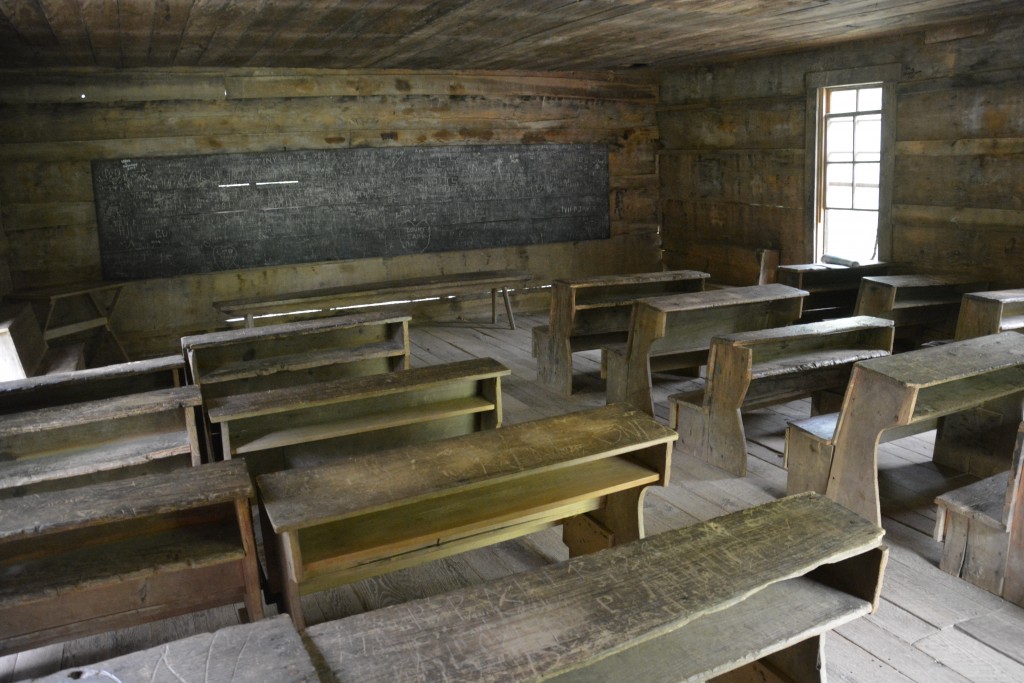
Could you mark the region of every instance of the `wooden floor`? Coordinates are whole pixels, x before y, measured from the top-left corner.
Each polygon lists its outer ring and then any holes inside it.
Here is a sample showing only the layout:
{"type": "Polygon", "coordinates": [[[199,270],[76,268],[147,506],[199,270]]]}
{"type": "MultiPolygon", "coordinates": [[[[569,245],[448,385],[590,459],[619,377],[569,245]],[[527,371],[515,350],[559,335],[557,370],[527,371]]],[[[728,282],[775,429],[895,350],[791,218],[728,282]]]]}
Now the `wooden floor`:
{"type": "MultiPolygon", "coordinates": [[[[936,495],[963,482],[941,472],[930,463],[930,435],[896,441],[882,446],[880,481],[886,538],[891,551],[879,613],[841,628],[827,643],[827,674],[832,681],[948,683],[970,681],[1024,681],[1024,610],[938,570],[939,544],[931,540],[936,495]]],[[[651,488],[644,507],[648,536],[783,496],[786,477],[782,462],[784,420],[809,414],[809,402],[803,401],[750,413],[745,420],[750,458],[748,477],[740,479],[676,453],[669,488],[651,488]]],[[[576,355],[576,392],[571,400],[556,396],[535,383],[535,363],[530,354],[530,329],[542,319],[520,315],[518,330],[460,322],[412,328],[414,367],[489,355],[507,365],[513,373],[503,384],[505,424],[605,404],[597,352],[576,355]]],[[[481,582],[566,558],[558,530],[552,529],[526,538],[304,598],[307,620],[312,624],[481,582]]],[[[223,608],[0,658],[0,683],[6,683],[96,661],[238,622],[235,610],[223,608]]],[[[654,400],[658,418],[666,422],[666,395],[683,388],[688,380],[657,377],[654,400]]]]}

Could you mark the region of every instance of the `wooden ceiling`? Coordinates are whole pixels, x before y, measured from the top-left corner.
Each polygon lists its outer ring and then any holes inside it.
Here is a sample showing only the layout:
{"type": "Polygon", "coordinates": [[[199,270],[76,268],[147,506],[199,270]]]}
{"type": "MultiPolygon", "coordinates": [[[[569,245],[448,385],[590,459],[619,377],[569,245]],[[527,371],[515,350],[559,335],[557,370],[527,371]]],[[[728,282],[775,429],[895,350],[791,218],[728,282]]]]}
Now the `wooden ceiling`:
{"type": "Polygon", "coordinates": [[[672,67],[784,52],[849,40],[869,38],[1024,10],[1021,0],[261,0],[0,0],[0,64],[6,67],[303,67],[356,69],[507,69],[545,71],[622,69],[633,66],[672,67]]]}

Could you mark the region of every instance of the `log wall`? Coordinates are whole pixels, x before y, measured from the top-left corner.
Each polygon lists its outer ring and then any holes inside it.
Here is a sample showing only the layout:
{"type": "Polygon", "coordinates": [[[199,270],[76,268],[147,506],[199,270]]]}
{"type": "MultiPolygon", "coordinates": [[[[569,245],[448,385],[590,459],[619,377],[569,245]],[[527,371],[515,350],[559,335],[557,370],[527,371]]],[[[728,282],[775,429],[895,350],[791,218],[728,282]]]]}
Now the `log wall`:
{"type": "Polygon", "coordinates": [[[977,274],[991,281],[994,287],[1020,287],[1024,279],[1024,109],[1024,21],[1018,15],[997,23],[979,23],[783,56],[677,71],[663,78],[658,120],[663,149],[660,154],[663,239],[668,263],[674,250],[709,241],[780,249],[783,264],[805,262],[812,258],[811,230],[805,210],[805,74],[813,72],[898,63],[895,163],[892,209],[892,259],[906,262],[919,272],[956,272],[977,274]]]}
{"type": "MultiPolygon", "coordinates": [[[[134,358],[173,351],[180,336],[221,326],[211,301],[315,287],[472,270],[513,268],[529,270],[542,283],[558,277],[659,268],[656,148],[656,83],[643,75],[490,73],[352,72],[313,70],[194,70],[0,72],[0,207],[6,242],[0,241],[8,272],[0,267],[0,292],[101,278],[90,166],[91,159],[364,146],[487,144],[599,143],[609,147],[611,240],[299,265],[132,282],[125,288],[113,323],[134,358]]],[[[417,315],[442,314],[439,310],[417,309],[417,315]]],[[[532,305],[547,306],[539,294],[532,305]]]]}

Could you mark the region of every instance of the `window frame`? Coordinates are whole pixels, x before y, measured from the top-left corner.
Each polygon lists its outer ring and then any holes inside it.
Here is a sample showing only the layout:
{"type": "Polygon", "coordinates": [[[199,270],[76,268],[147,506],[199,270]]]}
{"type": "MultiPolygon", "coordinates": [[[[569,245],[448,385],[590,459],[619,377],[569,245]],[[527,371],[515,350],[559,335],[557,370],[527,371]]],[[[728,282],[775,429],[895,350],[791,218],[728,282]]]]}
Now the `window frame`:
{"type": "Polygon", "coordinates": [[[861,86],[882,87],[881,118],[881,148],[879,174],[878,239],[878,261],[891,261],[893,256],[891,216],[892,210],[892,183],[894,168],[896,85],[901,72],[901,64],[886,64],[877,66],[807,73],[805,77],[806,97],[805,153],[805,217],[809,245],[808,262],[816,262],[822,257],[824,240],[823,227],[824,188],[823,155],[825,142],[822,115],[826,88],[861,86]]]}

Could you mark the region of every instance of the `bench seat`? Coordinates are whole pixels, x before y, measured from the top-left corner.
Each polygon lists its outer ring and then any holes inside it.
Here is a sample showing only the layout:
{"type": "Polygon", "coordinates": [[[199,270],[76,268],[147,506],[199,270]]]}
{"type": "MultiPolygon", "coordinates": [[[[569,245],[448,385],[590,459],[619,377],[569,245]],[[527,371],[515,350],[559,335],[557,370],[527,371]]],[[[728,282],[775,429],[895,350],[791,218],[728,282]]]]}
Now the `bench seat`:
{"type": "Polygon", "coordinates": [[[818,495],[808,494],[774,502],[553,565],[448,593],[309,627],[307,637],[335,679],[379,683],[398,681],[508,682],[545,680],[572,683],[636,680],[651,683],[707,680],[734,670],[748,677],[728,680],[824,680],[822,645],[826,631],[871,612],[877,605],[887,551],[881,544],[882,530],[818,495]],[[767,666],[775,674],[761,679],[767,666]]]}
{"type": "Polygon", "coordinates": [[[943,570],[1019,605],[1024,604],[1024,533],[1022,526],[1021,476],[1024,463],[1024,423],[1018,429],[1014,452],[1006,470],[938,496],[935,500],[937,506],[934,538],[944,544],[939,566],[943,570]]]}
{"type": "Polygon", "coordinates": [[[329,465],[267,474],[257,478],[265,538],[278,537],[267,550],[272,592],[283,591],[285,605],[298,626],[303,624],[299,595],[531,533],[571,518],[564,526],[565,541],[574,554],[638,538],[643,534],[642,501],[647,485],[667,483],[670,452],[675,433],[627,406],[615,405],[386,451],[342,456],[329,465]]]}

